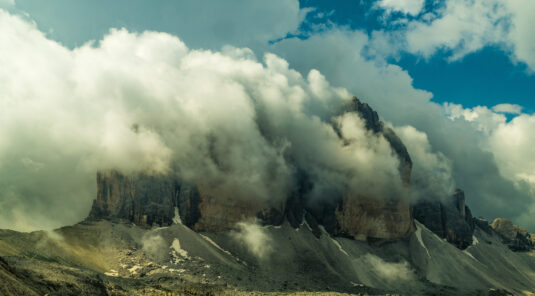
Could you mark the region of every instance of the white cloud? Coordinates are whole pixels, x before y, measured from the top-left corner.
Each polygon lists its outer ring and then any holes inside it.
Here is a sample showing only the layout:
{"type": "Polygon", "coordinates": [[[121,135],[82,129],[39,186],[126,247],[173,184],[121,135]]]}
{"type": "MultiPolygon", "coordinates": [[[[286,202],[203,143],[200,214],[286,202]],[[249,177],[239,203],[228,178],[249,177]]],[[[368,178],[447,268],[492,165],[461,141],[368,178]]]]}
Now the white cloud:
{"type": "Polygon", "coordinates": [[[535,10],[535,2],[528,0],[512,0],[504,2],[508,10],[511,14],[511,23],[509,35],[509,39],[513,49],[514,59],[521,62],[525,62],[529,67],[531,71],[535,71],[535,36],[533,33],[533,29],[535,26],[535,19],[532,14],[535,10]]]}
{"type": "MultiPolygon", "coordinates": [[[[502,176],[519,176],[512,181],[530,179],[530,172],[509,159],[513,150],[488,140],[493,134],[508,133],[508,139],[529,138],[527,118],[503,126],[506,117],[484,107],[468,109],[450,104],[443,106],[431,102],[432,93],[413,88],[411,76],[398,66],[387,63],[380,56],[395,54],[394,44],[428,57],[440,49],[452,50],[454,60],[483,46],[512,40],[518,61],[530,61],[530,36],[526,36],[529,11],[516,6],[501,10],[503,3],[451,0],[442,9],[422,22],[416,21],[394,34],[373,34],[371,40],[365,32],[332,27],[305,40],[290,38],[269,46],[265,41],[297,28],[302,12],[294,0],[291,5],[283,25],[270,32],[276,17],[266,16],[257,29],[265,32],[256,36],[252,29],[243,40],[240,34],[219,35],[208,26],[199,32],[188,28],[186,19],[181,27],[186,38],[198,46],[217,48],[223,44],[250,44],[259,52],[267,49],[281,56],[268,55],[259,63],[251,50],[226,47],[219,52],[188,49],[179,39],[170,35],[152,32],[133,34],[123,30],[112,31],[99,45],[70,50],[46,38],[33,26],[4,12],[0,13],[0,45],[9,41],[13,46],[0,48],[0,84],[4,90],[0,98],[0,137],[7,141],[0,141],[0,225],[27,230],[76,222],[86,214],[94,195],[94,169],[102,166],[134,171],[144,170],[163,171],[180,163],[179,172],[193,182],[200,175],[206,180],[216,180],[225,188],[240,187],[243,195],[267,198],[262,193],[269,189],[270,197],[283,194],[291,182],[292,166],[285,162],[285,155],[292,155],[320,180],[319,187],[355,185],[392,178],[396,160],[390,155],[382,155],[388,150],[382,139],[368,138],[359,127],[359,118],[345,117],[336,119],[344,124],[345,135],[354,139],[351,147],[341,150],[328,124],[321,120],[350,93],[357,95],[395,125],[416,127],[405,138],[416,159],[428,159],[430,168],[443,166],[450,160],[451,176],[467,194],[467,201],[477,215],[517,217],[524,214],[534,198],[502,176]],[[512,19],[514,29],[503,24],[513,9],[519,17],[512,19]],[[258,131],[254,119],[262,119],[265,129],[258,131]],[[403,32],[412,37],[409,45],[403,32]],[[354,179],[343,178],[349,171],[354,179]]],[[[521,144],[518,159],[531,157],[521,144]]]]}
{"type": "MultiPolygon", "coordinates": [[[[342,86],[368,103],[384,118],[396,126],[412,126],[426,135],[433,154],[441,153],[451,163],[451,177],[455,182],[456,186],[464,190],[467,196],[467,201],[474,213],[491,219],[498,216],[504,216],[514,219],[526,212],[526,205],[535,203],[531,194],[526,188],[517,187],[514,180],[504,177],[494,156],[487,146],[490,133],[506,120],[505,115],[493,112],[484,106],[467,110],[463,107],[450,104],[442,106],[431,101],[432,93],[416,89],[412,85],[412,79],[406,71],[381,59],[381,55],[369,56],[367,46],[374,43],[363,32],[334,27],[329,31],[324,31],[305,40],[294,38],[281,41],[271,48],[284,57],[298,70],[305,73],[313,67],[321,71],[333,85],[342,86]]],[[[411,148],[410,138],[418,142],[419,137],[409,137],[405,144],[411,148]]]]}
{"type": "MultiPolygon", "coordinates": [[[[535,22],[532,13],[535,8],[535,2],[528,0],[513,0],[509,1],[489,0],[446,0],[440,7],[418,19],[403,18],[396,21],[400,24],[406,24],[395,31],[379,31],[372,33],[373,39],[378,39],[371,44],[377,52],[390,55],[404,51],[428,58],[441,50],[451,62],[462,58],[487,46],[498,46],[510,57],[513,62],[525,62],[531,72],[535,69],[535,37],[531,32],[535,22]]],[[[405,1],[391,1],[401,7],[405,6],[405,1]]],[[[383,5],[385,0],[376,3],[383,5]]],[[[387,13],[394,8],[390,8],[387,13]]]]}
{"type": "Polygon", "coordinates": [[[265,259],[270,256],[273,251],[273,240],[262,226],[258,225],[256,221],[251,222],[241,222],[237,224],[237,231],[231,232],[231,236],[237,241],[245,246],[249,252],[255,256],[259,259],[265,259]]]}
{"type": "Polygon", "coordinates": [[[508,123],[503,123],[494,130],[489,140],[490,148],[497,160],[504,175],[509,176],[515,179],[531,182],[535,185],[535,159],[533,156],[535,144],[535,133],[532,132],[535,130],[535,115],[522,114],[516,117],[508,123]]]}
{"type": "Polygon", "coordinates": [[[506,118],[503,114],[492,112],[494,111],[484,106],[477,106],[473,108],[464,108],[462,105],[450,103],[444,103],[444,109],[446,114],[449,118],[453,120],[461,118],[471,123],[475,129],[483,132],[488,135],[500,125],[506,122],[506,118]]]}
{"type": "Polygon", "coordinates": [[[461,58],[467,54],[478,50],[487,45],[497,43],[506,38],[507,12],[500,1],[487,1],[477,0],[473,1],[457,0],[447,0],[444,7],[440,10],[440,16],[430,22],[424,21],[411,21],[407,26],[405,34],[406,36],[406,50],[411,53],[420,54],[425,57],[429,57],[437,51],[443,49],[451,51],[450,59],[455,60],[461,58]]]}
{"type": "Polygon", "coordinates": [[[516,217],[511,217],[519,223],[530,228],[535,227],[531,218],[531,213],[535,212],[535,168],[535,163],[532,159],[531,155],[535,146],[535,138],[531,132],[535,127],[535,115],[521,114],[522,106],[507,104],[502,104],[495,106],[491,109],[483,106],[479,106],[472,108],[464,108],[460,105],[452,104],[444,104],[445,110],[451,120],[456,121],[463,120],[468,122],[474,129],[482,132],[485,136],[477,141],[477,145],[493,156],[500,174],[505,178],[512,181],[517,190],[523,192],[532,198],[524,204],[524,211],[516,217]],[[504,113],[518,114],[508,123],[504,113]]]}
{"type": "Polygon", "coordinates": [[[434,152],[429,142],[427,135],[411,126],[395,128],[396,133],[406,145],[413,162],[413,167],[411,177],[413,199],[443,199],[449,197],[455,189],[455,183],[452,177],[452,172],[451,161],[444,156],[441,152],[434,152]]]}
{"type": "Polygon", "coordinates": [[[375,6],[384,9],[389,13],[394,12],[401,12],[405,14],[416,15],[422,10],[426,0],[381,0],[377,2],[376,1],[375,6]]]}
{"type": "Polygon", "coordinates": [[[502,104],[499,104],[492,107],[492,110],[496,112],[502,113],[513,114],[521,114],[523,109],[522,106],[515,104],[511,104],[506,103],[502,104]]]}
{"type": "Polygon", "coordinates": [[[398,262],[387,262],[377,256],[371,254],[367,254],[358,259],[363,260],[363,264],[370,267],[371,271],[373,272],[383,280],[387,282],[392,282],[401,281],[406,282],[415,280],[416,276],[414,272],[411,268],[408,262],[404,261],[398,262]]]}
{"type": "Polygon", "coordinates": [[[84,218],[95,195],[94,175],[97,169],[117,168],[127,173],[146,172],[153,174],[165,173],[171,170],[184,180],[201,186],[207,194],[259,199],[268,202],[276,202],[286,197],[293,185],[295,166],[306,170],[315,184],[313,193],[319,196],[326,191],[358,190],[361,195],[384,196],[401,188],[401,181],[397,168],[398,162],[385,139],[366,132],[362,121],[356,116],[331,117],[351,97],[345,89],[332,87],[320,72],[312,70],[305,77],[291,69],[287,61],[273,54],[266,54],[262,62],[257,61],[251,50],[226,47],[220,52],[190,49],[175,36],[158,32],[131,33],[125,30],[112,30],[95,46],[90,44],[71,50],[47,38],[30,23],[4,12],[0,12],[0,43],[13,45],[0,48],[0,84],[2,88],[0,138],[4,139],[0,145],[0,218],[3,226],[25,230],[39,228],[42,223],[59,225],[76,222],[84,218]],[[331,125],[336,120],[349,144],[345,146],[331,125]],[[33,223],[17,218],[22,213],[36,218],[33,223]],[[58,219],[52,223],[46,219],[58,219]]]}

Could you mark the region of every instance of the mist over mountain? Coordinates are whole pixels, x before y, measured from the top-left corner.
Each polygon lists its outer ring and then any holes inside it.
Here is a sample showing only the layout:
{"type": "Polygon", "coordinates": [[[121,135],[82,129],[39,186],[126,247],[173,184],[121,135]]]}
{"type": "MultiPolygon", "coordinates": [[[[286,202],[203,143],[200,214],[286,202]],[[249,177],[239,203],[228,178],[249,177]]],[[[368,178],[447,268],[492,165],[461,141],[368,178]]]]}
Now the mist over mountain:
{"type": "Polygon", "coordinates": [[[534,5],[523,0],[490,2],[454,0],[379,1],[329,4],[309,0],[258,2],[147,3],[118,0],[107,5],[51,2],[48,6],[28,0],[0,1],[0,295],[267,295],[530,295],[535,293],[535,219],[535,161],[533,157],[535,118],[530,100],[535,44],[529,34],[529,8],[534,5]],[[457,67],[466,67],[459,73],[470,86],[443,78],[457,67]],[[507,67],[488,58],[486,50],[491,47],[507,61],[507,67]],[[471,64],[474,59],[489,59],[484,66],[471,64]],[[462,99],[443,97],[454,89],[462,99]],[[429,77],[422,78],[425,68],[436,67],[429,77]],[[506,89],[511,97],[495,97],[506,89]],[[469,100],[465,97],[478,91],[479,95],[469,100]],[[479,67],[478,75],[467,74],[479,67]]]}

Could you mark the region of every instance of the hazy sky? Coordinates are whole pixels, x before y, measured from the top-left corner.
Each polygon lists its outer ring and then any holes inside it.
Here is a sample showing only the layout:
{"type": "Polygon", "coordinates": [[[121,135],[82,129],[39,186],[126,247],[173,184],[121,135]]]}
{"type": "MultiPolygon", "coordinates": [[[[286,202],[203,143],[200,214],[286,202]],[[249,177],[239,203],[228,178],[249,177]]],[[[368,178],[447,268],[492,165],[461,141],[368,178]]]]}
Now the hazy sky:
{"type": "MultiPolygon", "coordinates": [[[[384,120],[392,124],[406,143],[415,162],[414,175],[433,176],[428,182],[453,183],[466,191],[468,203],[475,214],[490,218],[504,216],[535,231],[535,159],[532,155],[535,150],[535,37],[535,2],[528,0],[466,0],[290,1],[138,1],[0,0],[0,7],[7,10],[0,15],[0,57],[0,92],[2,121],[0,147],[0,210],[0,228],[32,229],[73,223],[84,216],[94,195],[92,170],[117,158],[115,165],[124,166],[131,158],[147,160],[141,166],[165,165],[171,159],[180,158],[172,152],[181,147],[165,138],[170,131],[159,128],[149,111],[160,112],[161,106],[136,95],[116,108],[117,91],[111,85],[101,85],[100,76],[109,74],[108,67],[124,69],[107,78],[122,86],[123,96],[151,91],[163,78],[150,82],[148,78],[139,89],[128,88],[147,76],[129,76],[144,69],[127,58],[122,44],[142,49],[147,62],[170,66],[202,49],[233,57],[227,67],[245,58],[264,66],[267,78],[275,70],[312,97],[318,84],[333,98],[343,92],[356,95],[376,109],[384,120]],[[125,125],[133,118],[151,127],[139,136],[120,129],[110,132],[110,137],[118,135],[125,140],[110,146],[109,138],[98,138],[98,132],[105,131],[114,124],[109,117],[97,117],[107,110],[125,125]],[[290,70],[266,64],[265,52],[274,53],[290,70]],[[56,209],[56,219],[47,219],[46,209],[71,204],[72,212],[56,209]],[[147,30],[170,33],[167,37],[127,35],[147,30]],[[81,96],[83,106],[69,105],[68,96],[81,96]],[[87,123],[93,119],[110,120],[96,128],[87,123]],[[187,54],[179,54],[178,38],[189,49],[187,54]],[[35,221],[19,217],[39,211],[35,221]],[[79,170],[79,177],[64,178],[73,170],[79,170]],[[38,130],[44,122],[56,129],[38,130]],[[50,109],[50,116],[42,115],[45,106],[50,109]],[[71,142],[74,148],[57,150],[71,142]],[[303,77],[295,80],[292,68],[303,77]],[[39,104],[24,104],[34,97],[39,104]],[[117,147],[129,144],[126,152],[117,147]],[[28,82],[23,86],[16,85],[17,81],[28,82]],[[109,33],[111,28],[126,29],[109,33]],[[28,186],[27,178],[36,178],[28,186]],[[74,130],[62,126],[77,126],[74,130]],[[37,31],[45,34],[36,38],[37,31]]],[[[276,160],[283,145],[263,145],[260,138],[253,148],[262,156],[258,166],[276,166],[282,177],[288,168],[276,160]]],[[[154,97],[165,98],[180,90],[163,85],[154,97]]],[[[379,165],[387,175],[392,164],[386,161],[379,165]]],[[[243,175],[256,167],[239,167],[235,168],[243,175]]],[[[243,87],[257,84],[256,80],[248,78],[243,87]]],[[[251,180],[251,187],[271,186],[251,180]]],[[[285,103],[281,108],[287,112],[293,108],[285,103]]],[[[217,85],[219,76],[207,84],[217,85]]],[[[285,138],[295,141],[294,135],[286,134],[285,138]]],[[[257,103],[256,95],[245,92],[257,103]]],[[[320,114],[304,112],[304,117],[320,114]]],[[[176,70],[172,75],[183,73],[183,69],[176,70]]],[[[281,86],[281,98],[287,90],[281,86]]],[[[286,183],[276,187],[283,191],[286,183]]]]}

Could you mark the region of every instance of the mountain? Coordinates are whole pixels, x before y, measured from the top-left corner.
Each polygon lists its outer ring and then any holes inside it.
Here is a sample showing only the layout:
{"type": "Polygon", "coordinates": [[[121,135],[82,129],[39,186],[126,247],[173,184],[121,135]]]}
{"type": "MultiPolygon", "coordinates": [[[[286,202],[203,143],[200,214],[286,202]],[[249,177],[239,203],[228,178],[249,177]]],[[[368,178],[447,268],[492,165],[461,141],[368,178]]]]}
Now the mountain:
{"type": "MultiPolygon", "coordinates": [[[[535,253],[531,234],[506,219],[497,219],[489,224],[485,219],[472,217],[464,192],[460,189],[440,200],[419,200],[410,204],[409,194],[412,162],[405,146],[396,134],[383,123],[371,107],[354,97],[349,103],[333,115],[357,113],[370,133],[385,138],[398,160],[401,182],[408,190],[387,198],[347,192],[318,201],[309,197],[312,183],[305,169],[296,168],[297,186],[285,199],[274,202],[228,196],[221,199],[208,188],[186,182],[176,175],[126,174],[113,170],[97,172],[97,195],[87,219],[75,225],[54,230],[23,233],[0,229],[0,295],[388,295],[533,295],[535,291],[535,253]]],[[[339,131],[340,142],[346,141],[339,131]]]]}
{"type": "MultiPolygon", "coordinates": [[[[394,239],[408,236],[414,229],[408,195],[388,199],[369,196],[353,196],[349,195],[335,196],[319,201],[307,200],[306,194],[310,183],[305,171],[298,176],[300,186],[292,196],[288,196],[285,202],[277,204],[269,204],[264,201],[234,197],[223,198],[212,194],[207,190],[194,184],[187,184],[172,175],[160,176],[152,176],[145,174],[126,176],[117,171],[97,172],[97,197],[89,215],[89,219],[122,219],[146,226],[158,225],[165,226],[172,224],[176,210],[184,224],[197,231],[227,231],[234,228],[237,223],[245,219],[258,218],[263,225],[281,225],[286,219],[295,228],[305,219],[317,235],[321,234],[318,226],[323,226],[329,233],[338,236],[347,236],[359,239],[394,239]]],[[[384,127],[376,112],[366,104],[355,97],[334,116],[352,112],[357,114],[364,120],[366,128],[373,133],[384,137],[390,144],[400,162],[399,168],[404,184],[409,185],[412,162],[405,146],[392,130],[384,127]]]]}

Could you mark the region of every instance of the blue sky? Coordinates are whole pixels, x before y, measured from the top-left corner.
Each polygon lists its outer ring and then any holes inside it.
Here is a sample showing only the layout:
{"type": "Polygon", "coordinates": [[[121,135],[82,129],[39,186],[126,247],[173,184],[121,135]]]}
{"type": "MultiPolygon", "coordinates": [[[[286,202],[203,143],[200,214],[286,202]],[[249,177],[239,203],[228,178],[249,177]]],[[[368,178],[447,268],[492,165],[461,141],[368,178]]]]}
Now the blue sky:
{"type": "MultiPolygon", "coordinates": [[[[535,109],[535,75],[529,72],[524,62],[515,63],[508,57],[508,53],[502,48],[495,46],[489,45],[468,55],[458,61],[447,61],[448,54],[440,51],[428,58],[424,58],[406,53],[390,60],[391,63],[396,64],[407,70],[413,79],[415,87],[431,91],[434,95],[433,100],[437,102],[453,102],[469,107],[480,105],[491,107],[498,104],[507,103],[522,105],[527,113],[533,113],[535,109]]],[[[301,5],[315,7],[317,12],[328,13],[328,17],[321,19],[314,18],[314,12],[309,15],[308,21],[314,23],[324,23],[328,21],[355,29],[363,29],[370,34],[373,30],[388,29],[392,24],[383,22],[382,11],[372,9],[374,1],[343,0],[339,1],[301,0],[301,5]]],[[[441,6],[440,2],[433,5],[428,2],[426,9],[430,10],[435,6],[441,6]]],[[[309,29],[305,23],[304,28],[309,29]]],[[[397,19],[394,15],[392,20],[397,19]]]]}

